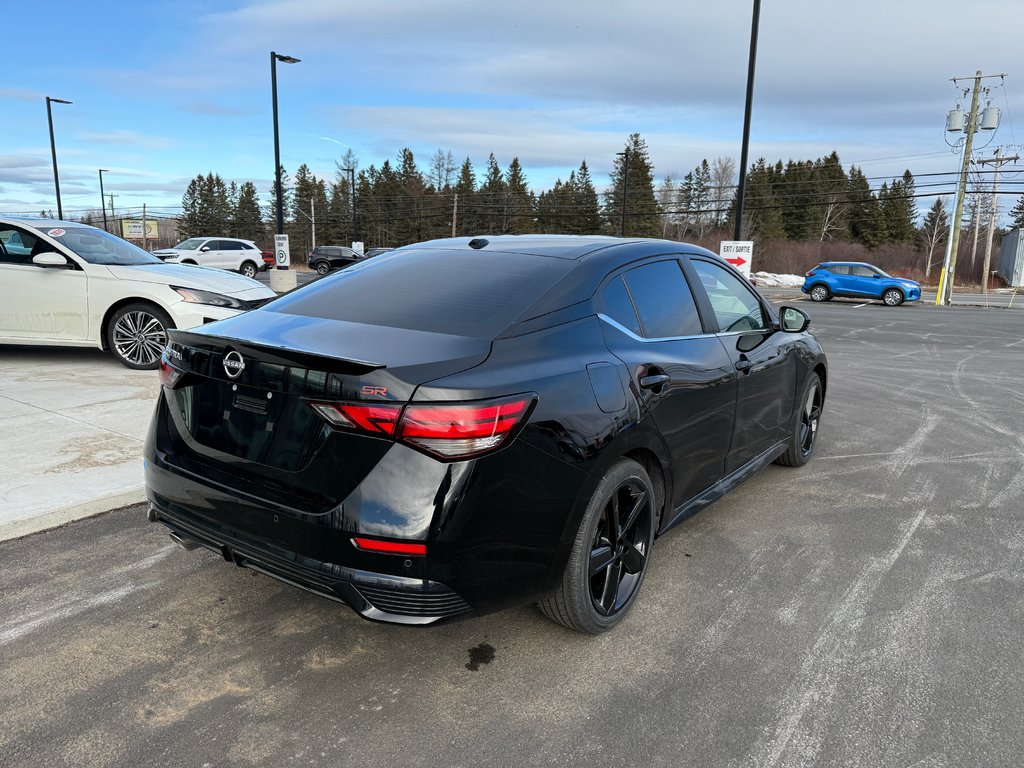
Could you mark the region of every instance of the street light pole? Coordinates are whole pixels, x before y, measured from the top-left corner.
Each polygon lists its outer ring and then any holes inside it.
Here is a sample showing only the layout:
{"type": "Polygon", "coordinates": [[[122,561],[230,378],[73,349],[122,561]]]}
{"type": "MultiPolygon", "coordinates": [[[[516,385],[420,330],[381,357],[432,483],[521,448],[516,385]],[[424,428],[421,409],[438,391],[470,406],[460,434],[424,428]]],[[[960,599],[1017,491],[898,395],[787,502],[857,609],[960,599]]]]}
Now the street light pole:
{"type": "Polygon", "coordinates": [[[103,183],[103,172],[109,172],[109,169],[99,169],[99,180],[101,196],[101,205],[103,216],[103,224],[104,230],[109,232],[107,219],[106,206],[103,183]]]}
{"type": "Polygon", "coordinates": [[[742,142],[737,194],[737,204],[736,219],[734,225],[734,240],[739,241],[741,237],[742,221],[748,156],[750,125],[756,57],[760,4],[760,0],[754,0],[748,63],[748,71],[745,102],[745,107],[742,142]]]}
{"type": "Polygon", "coordinates": [[[271,60],[271,70],[273,117],[274,146],[275,156],[275,188],[277,213],[276,234],[284,234],[284,221],[281,176],[278,113],[276,64],[278,60],[284,63],[299,63],[299,59],[289,56],[281,55],[271,50],[270,56],[271,60]]]}
{"type": "Polygon", "coordinates": [[[53,98],[46,96],[46,101],[49,131],[54,180],[58,215],[58,219],[63,219],[62,206],[59,183],[59,179],[55,147],[55,143],[53,125],[51,103],[72,104],[72,102],[67,100],[53,98]]]}

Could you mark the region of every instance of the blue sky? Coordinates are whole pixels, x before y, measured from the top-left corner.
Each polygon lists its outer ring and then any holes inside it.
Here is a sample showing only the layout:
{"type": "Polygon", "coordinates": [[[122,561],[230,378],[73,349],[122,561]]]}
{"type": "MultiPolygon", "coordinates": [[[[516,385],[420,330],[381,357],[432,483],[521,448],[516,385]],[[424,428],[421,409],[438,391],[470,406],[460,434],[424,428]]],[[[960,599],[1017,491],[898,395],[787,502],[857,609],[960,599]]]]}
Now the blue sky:
{"type": "MultiPolygon", "coordinates": [[[[600,187],[629,133],[638,132],[646,139],[658,178],[683,175],[704,158],[739,157],[752,0],[599,2],[595,0],[520,0],[516,3],[481,0],[279,0],[104,2],[53,1],[41,6],[18,2],[5,7],[4,65],[0,88],[0,212],[55,209],[44,96],[73,100],[74,104],[53,106],[65,214],[99,208],[98,168],[110,169],[103,181],[117,208],[174,212],[190,177],[213,171],[229,179],[255,181],[265,202],[273,169],[269,50],[303,59],[298,65],[278,65],[282,162],[290,172],[305,161],[318,175],[333,177],[336,161],[350,147],[364,169],[410,146],[423,169],[436,148],[451,150],[457,161],[469,156],[480,173],[492,151],[503,168],[518,154],[531,186],[539,192],[586,159],[600,187]]],[[[950,172],[960,167],[941,128],[957,94],[948,78],[976,72],[1009,73],[1004,83],[992,79],[989,98],[1003,110],[1003,123],[988,149],[1024,142],[1024,73],[1019,52],[1019,24],[1012,24],[1013,4],[977,0],[967,6],[947,0],[766,0],[762,8],[750,157],[809,159],[837,150],[845,165],[859,164],[869,177],[950,172]]]]}

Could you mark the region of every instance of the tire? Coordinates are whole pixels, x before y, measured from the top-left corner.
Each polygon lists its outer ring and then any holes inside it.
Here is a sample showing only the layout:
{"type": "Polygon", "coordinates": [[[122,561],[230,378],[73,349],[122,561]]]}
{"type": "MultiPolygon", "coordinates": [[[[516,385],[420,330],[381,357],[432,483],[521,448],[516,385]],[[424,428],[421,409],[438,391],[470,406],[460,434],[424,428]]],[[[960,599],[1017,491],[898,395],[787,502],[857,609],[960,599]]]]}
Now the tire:
{"type": "Polygon", "coordinates": [[[331,271],[331,267],[329,263],[325,261],[320,261],[315,264],[315,270],[319,275],[323,276],[327,275],[331,271]]]}
{"type": "Polygon", "coordinates": [[[816,284],[810,289],[809,294],[812,301],[819,302],[830,300],[832,298],[830,290],[824,284],[816,284]]]}
{"type": "Polygon", "coordinates": [[[111,316],[106,329],[106,337],[108,348],[119,362],[129,368],[139,370],[157,369],[162,354],[168,340],[167,330],[174,327],[170,317],[161,309],[153,304],[138,302],[121,307],[111,316]]]}
{"type": "Polygon", "coordinates": [[[256,264],[250,261],[247,261],[243,263],[239,269],[239,273],[249,278],[254,279],[258,271],[256,264]]]}
{"type": "Polygon", "coordinates": [[[635,601],[647,572],[656,526],[655,493],[648,474],[640,464],[625,457],[611,467],[598,484],[583,515],[560,586],[556,592],[538,603],[540,610],[550,619],[570,629],[591,634],[599,634],[612,628],[622,620],[635,601]]]}
{"type": "Polygon", "coordinates": [[[786,452],[776,459],[775,463],[785,466],[798,467],[805,465],[811,460],[816,442],[821,415],[823,409],[824,393],[820,378],[816,373],[811,372],[806,378],[797,410],[794,416],[792,434],[786,452]]]}
{"type": "Polygon", "coordinates": [[[904,294],[897,288],[887,288],[882,295],[882,301],[888,306],[900,306],[904,301],[904,294]]]}

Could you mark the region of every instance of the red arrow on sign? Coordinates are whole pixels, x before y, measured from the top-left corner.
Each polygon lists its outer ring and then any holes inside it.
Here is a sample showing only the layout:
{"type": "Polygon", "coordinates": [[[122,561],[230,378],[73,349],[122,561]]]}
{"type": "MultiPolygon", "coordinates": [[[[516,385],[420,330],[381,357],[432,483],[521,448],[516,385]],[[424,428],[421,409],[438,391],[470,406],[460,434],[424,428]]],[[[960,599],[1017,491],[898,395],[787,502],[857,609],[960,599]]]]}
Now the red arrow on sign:
{"type": "Polygon", "coordinates": [[[748,262],[743,258],[738,256],[736,257],[724,259],[729,263],[737,267],[740,267],[748,262]]]}

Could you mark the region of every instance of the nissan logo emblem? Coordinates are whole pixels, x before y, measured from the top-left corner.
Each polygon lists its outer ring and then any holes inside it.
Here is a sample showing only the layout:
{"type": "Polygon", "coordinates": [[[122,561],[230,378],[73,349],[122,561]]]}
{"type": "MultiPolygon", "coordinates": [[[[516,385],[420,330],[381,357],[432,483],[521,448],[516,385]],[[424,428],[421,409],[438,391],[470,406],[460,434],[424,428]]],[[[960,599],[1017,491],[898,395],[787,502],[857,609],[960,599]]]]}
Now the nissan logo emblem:
{"type": "Polygon", "coordinates": [[[245,368],[245,363],[239,352],[233,350],[224,356],[222,364],[228,377],[234,379],[238,377],[245,368]]]}

